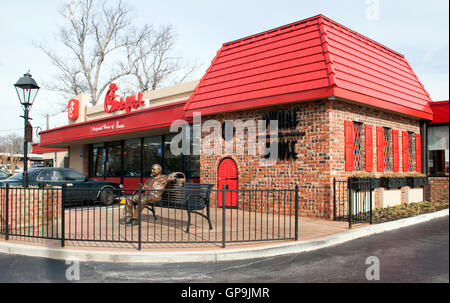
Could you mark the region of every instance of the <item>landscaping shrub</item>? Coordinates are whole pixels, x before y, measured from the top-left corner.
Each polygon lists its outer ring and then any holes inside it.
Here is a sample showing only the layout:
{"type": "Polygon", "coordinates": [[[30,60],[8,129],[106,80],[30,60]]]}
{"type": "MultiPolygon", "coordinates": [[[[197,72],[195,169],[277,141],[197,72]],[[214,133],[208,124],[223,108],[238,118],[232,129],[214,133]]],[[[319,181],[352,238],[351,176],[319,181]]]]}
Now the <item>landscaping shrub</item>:
{"type": "Polygon", "coordinates": [[[420,202],[404,204],[398,205],[393,207],[383,208],[378,208],[373,210],[373,223],[381,223],[424,214],[438,211],[444,209],[449,208],[449,203],[439,202],[430,202],[426,201],[424,202],[420,202]]]}

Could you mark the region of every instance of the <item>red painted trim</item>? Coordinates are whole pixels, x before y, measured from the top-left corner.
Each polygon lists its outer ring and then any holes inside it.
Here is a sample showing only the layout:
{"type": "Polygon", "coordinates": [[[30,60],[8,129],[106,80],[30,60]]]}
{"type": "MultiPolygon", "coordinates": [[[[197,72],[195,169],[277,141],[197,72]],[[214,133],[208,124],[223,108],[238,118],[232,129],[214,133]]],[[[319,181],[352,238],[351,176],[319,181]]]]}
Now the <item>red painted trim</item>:
{"type": "Polygon", "coordinates": [[[422,168],[421,163],[421,135],[419,134],[415,134],[415,138],[416,160],[416,170],[417,172],[421,172],[422,168]]]}
{"type": "Polygon", "coordinates": [[[377,138],[376,139],[377,144],[376,148],[377,158],[377,171],[380,172],[384,171],[384,128],[380,126],[377,126],[376,129],[377,138]]]}
{"type": "Polygon", "coordinates": [[[192,117],[193,112],[201,112],[202,115],[208,115],[218,113],[237,111],[248,109],[264,107],[288,103],[311,100],[317,99],[326,98],[333,96],[333,89],[329,87],[325,88],[286,94],[261,98],[246,100],[230,103],[219,105],[215,105],[207,107],[186,110],[186,117],[192,117]]]}
{"type": "Polygon", "coordinates": [[[400,113],[407,115],[424,119],[429,120],[433,120],[433,115],[428,106],[424,106],[423,111],[414,109],[391,102],[383,100],[366,95],[358,93],[344,89],[336,87],[334,90],[336,97],[344,99],[350,101],[355,101],[363,104],[388,110],[400,113]]]}
{"type": "Polygon", "coordinates": [[[402,134],[402,162],[403,172],[408,172],[409,170],[409,135],[407,131],[403,131],[402,134]]]}
{"type": "Polygon", "coordinates": [[[392,141],[393,159],[393,170],[394,172],[398,172],[400,168],[399,163],[399,131],[397,130],[392,130],[392,141]]]}
{"type": "Polygon", "coordinates": [[[365,168],[367,172],[372,172],[373,170],[373,140],[372,129],[372,125],[365,125],[365,168]]]}
{"type": "Polygon", "coordinates": [[[348,171],[353,171],[354,169],[354,145],[353,138],[354,134],[353,125],[353,121],[344,121],[344,125],[345,147],[345,170],[348,171]]]}

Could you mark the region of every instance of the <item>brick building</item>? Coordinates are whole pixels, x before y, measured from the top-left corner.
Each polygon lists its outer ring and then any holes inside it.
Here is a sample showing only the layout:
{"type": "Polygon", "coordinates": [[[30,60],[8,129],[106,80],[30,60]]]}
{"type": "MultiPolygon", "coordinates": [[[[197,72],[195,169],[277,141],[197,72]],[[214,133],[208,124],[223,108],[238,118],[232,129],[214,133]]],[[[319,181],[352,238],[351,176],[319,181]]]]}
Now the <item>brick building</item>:
{"type": "MultiPolygon", "coordinates": [[[[404,56],[323,16],[319,15],[308,19],[225,44],[218,52],[211,65],[186,104],[187,113],[202,112],[202,119],[233,120],[259,120],[268,112],[289,112],[296,115],[297,124],[289,129],[281,129],[282,138],[286,142],[294,142],[296,158],[280,159],[274,166],[259,166],[260,156],[209,155],[201,155],[201,182],[216,184],[219,177],[221,161],[228,157],[233,160],[225,165],[234,165],[238,182],[233,186],[257,189],[299,185],[302,214],[330,218],[332,214],[333,178],[346,178],[356,172],[373,172],[377,177],[388,171],[399,172],[422,171],[423,137],[422,132],[426,121],[433,117],[429,104],[430,98],[404,56]]],[[[400,190],[397,199],[402,200],[400,190]]]]}
{"type": "MultiPolygon", "coordinates": [[[[191,181],[214,184],[215,189],[227,185],[229,189],[292,188],[298,184],[302,215],[331,218],[333,211],[333,182],[335,178],[344,179],[358,172],[364,172],[379,176],[389,172],[401,173],[426,172],[426,123],[432,121],[431,99],[404,56],[321,15],[224,44],[201,80],[186,85],[143,94],[143,99],[150,104],[127,112],[99,115],[100,110],[80,106],[80,116],[68,126],[41,132],[41,147],[69,147],[69,161],[71,166],[94,178],[113,180],[130,187],[149,178],[146,167],[153,163],[161,163],[165,173],[178,170],[185,172],[191,181]],[[169,151],[171,135],[169,127],[173,120],[183,120],[195,125],[195,117],[201,113],[202,154],[174,156],[169,151]],[[261,133],[250,125],[278,120],[276,164],[263,166],[265,155],[248,153],[257,144],[250,139],[255,136],[260,140],[261,133]],[[243,123],[233,131],[216,139],[223,146],[213,154],[205,153],[212,132],[208,131],[209,120],[221,126],[243,123]],[[235,152],[238,148],[244,148],[243,155],[235,152]],[[226,148],[235,145],[235,151],[226,148]]],[[[376,191],[377,206],[385,205],[387,197],[401,201],[420,193],[402,189],[398,191],[376,191]]],[[[237,206],[236,201],[239,197],[231,195],[224,205],[237,206]]],[[[263,144],[269,146],[270,141],[265,132],[263,144]]]]}

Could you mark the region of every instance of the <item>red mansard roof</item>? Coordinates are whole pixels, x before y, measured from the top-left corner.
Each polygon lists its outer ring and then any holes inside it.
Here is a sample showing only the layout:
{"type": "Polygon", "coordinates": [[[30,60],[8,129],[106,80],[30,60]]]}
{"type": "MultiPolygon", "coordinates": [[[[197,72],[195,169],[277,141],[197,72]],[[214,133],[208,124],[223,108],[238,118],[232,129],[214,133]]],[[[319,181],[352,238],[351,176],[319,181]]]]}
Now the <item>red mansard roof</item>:
{"type": "Polygon", "coordinates": [[[433,115],[429,105],[431,99],[404,56],[337,23],[321,15],[231,42],[223,44],[207,71],[186,104],[185,109],[190,116],[194,111],[209,114],[329,97],[333,96],[420,118],[431,120],[433,115]]]}

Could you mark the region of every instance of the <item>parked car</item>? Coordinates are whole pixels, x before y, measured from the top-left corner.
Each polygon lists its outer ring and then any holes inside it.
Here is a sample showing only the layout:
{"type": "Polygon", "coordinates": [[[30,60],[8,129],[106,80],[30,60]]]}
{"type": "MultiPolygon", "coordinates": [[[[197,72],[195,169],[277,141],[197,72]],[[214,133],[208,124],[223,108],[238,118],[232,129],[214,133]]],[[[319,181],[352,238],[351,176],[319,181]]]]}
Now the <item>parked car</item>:
{"type": "Polygon", "coordinates": [[[8,173],[4,171],[0,170],[0,180],[3,180],[9,178],[11,175],[8,173]]]}
{"type": "MultiPolygon", "coordinates": [[[[79,172],[73,169],[67,168],[34,167],[28,170],[28,182],[29,186],[36,186],[40,187],[53,186],[60,186],[66,183],[67,189],[65,193],[65,203],[92,201],[99,201],[104,205],[109,205],[113,204],[115,200],[119,198],[121,194],[121,185],[117,183],[108,181],[96,180],[89,179],[79,172]]],[[[18,173],[5,180],[0,180],[0,186],[5,186],[7,183],[10,186],[18,186],[22,185],[23,179],[23,173],[18,173]]]]}
{"type": "MultiPolygon", "coordinates": [[[[4,164],[0,164],[0,170],[7,171],[11,172],[12,170],[11,164],[7,164],[6,168],[4,164]]],[[[14,173],[23,173],[23,169],[21,168],[17,165],[15,165],[15,169],[14,173]]]]}

